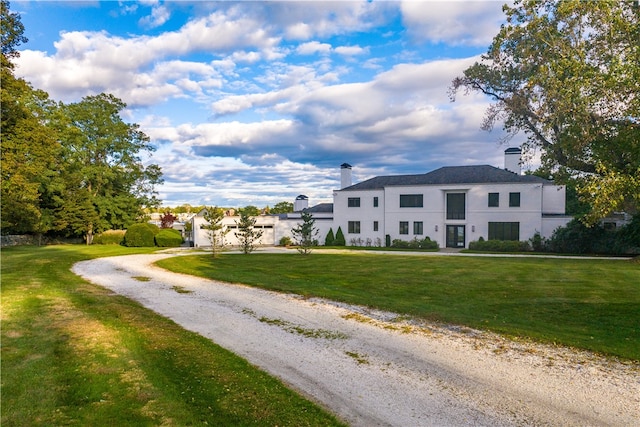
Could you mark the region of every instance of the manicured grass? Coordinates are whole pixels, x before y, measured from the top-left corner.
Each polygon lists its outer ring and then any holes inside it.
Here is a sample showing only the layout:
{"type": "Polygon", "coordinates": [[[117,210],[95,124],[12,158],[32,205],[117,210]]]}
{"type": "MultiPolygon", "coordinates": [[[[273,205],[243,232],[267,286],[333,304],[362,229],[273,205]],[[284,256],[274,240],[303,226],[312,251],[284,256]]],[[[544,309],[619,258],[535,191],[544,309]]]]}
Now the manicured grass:
{"type": "Polygon", "coordinates": [[[215,260],[209,255],[183,257],[164,260],[159,265],[174,271],[308,296],[315,296],[378,308],[434,321],[458,324],[541,341],[566,345],[638,361],[640,357],[640,265],[637,261],[528,258],[506,258],[388,255],[365,253],[328,254],[318,250],[310,256],[256,253],[249,255],[224,254],[215,260]]]}
{"type": "Polygon", "coordinates": [[[2,249],[2,406],[1,423],[2,427],[69,425],[113,426],[262,425],[316,426],[341,425],[332,415],[285,387],[282,383],[199,335],[184,330],[171,321],[159,316],[130,300],[88,283],[69,271],[72,262],[103,256],[149,252],[153,250],[105,246],[56,246],[40,248],[28,247],[2,249]]]}

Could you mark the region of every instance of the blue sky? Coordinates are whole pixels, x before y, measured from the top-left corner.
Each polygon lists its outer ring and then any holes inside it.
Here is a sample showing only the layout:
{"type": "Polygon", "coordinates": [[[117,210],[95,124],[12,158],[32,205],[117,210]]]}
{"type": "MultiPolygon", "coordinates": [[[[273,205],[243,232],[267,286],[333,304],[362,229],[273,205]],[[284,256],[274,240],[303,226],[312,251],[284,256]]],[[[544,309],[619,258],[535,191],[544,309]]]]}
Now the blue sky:
{"type": "Polygon", "coordinates": [[[138,123],[157,149],[147,161],[161,165],[165,181],[158,189],[166,207],[185,203],[233,207],[273,205],[281,201],[292,201],[299,194],[308,195],[311,204],[330,201],[340,182],[339,164],[352,164],[354,183],[379,175],[427,172],[442,166],[484,164],[503,167],[503,132],[479,130],[489,100],[477,94],[459,95],[453,104],[447,94],[451,81],[483,54],[504,20],[502,2],[488,1],[243,2],[175,1],[108,2],[86,1],[11,1],[11,10],[20,13],[29,42],[22,46],[15,73],[59,101],[76,102],[84,96],[107,92],[121,98],[129,106],[122,116],[128,121],[138,123]]]}

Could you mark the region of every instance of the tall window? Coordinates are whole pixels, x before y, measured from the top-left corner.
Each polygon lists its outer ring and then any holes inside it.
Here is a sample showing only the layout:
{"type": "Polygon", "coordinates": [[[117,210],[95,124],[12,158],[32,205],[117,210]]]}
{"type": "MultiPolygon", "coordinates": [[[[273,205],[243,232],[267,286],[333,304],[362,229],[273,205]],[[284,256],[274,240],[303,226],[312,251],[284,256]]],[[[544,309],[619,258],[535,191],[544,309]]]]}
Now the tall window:
{"type": "Polygon", "coordinates": [[[520,192],[510,192],[509,195],[509,206],[512,207],[519,207],[520,205],[520,192]]]}
{"type": "Polygon", "coordinates": [[[378,231],[379,229],[379,223],[378,221],[374,221],[373,224],[373,231],[378,231]]]}
{"type": "Polygon", "coordinates": [[[413,222],[413,234],[416,235],[422,235],[423,233],[423,222],[421,221],[415,221],[417,222],[413,222]]]}
{"type": "Polygon", "coordinates": [[[423,207],[423,194],[411,194],[409,195],[400,195],[400,208],[417,207],[423,207]]]}
{"type": "Polygon", "coordinates": [[[456,220],[465,219],[465,193],[448,193],[446,196],[447,202],[446,200],[447,210],[446,215],[446,219],[451,220],[456,220]]]}
{"type": "Polygon", "coordinates": [[[499,207],[499,193],[488,193],[488,207],[499,207]]]}
{"type": "Polygon", "coordinates": [[[360,198],[358,197],[349,197],[348,200],[348,207],[360,207],[360,198]]]}
{"type": "Polygon", "coordinates": [[[399,234],[404,235],[410,234],[409,233],[409,222],[407,221],[401,221],[399,224],[399,234]]]}
{"type": "Polygon", "coordinates": [[[373,207],[378,207],[379,205],[379,199],[376,195],[373,199],[373,207]]]}
{"type": "Polygon", "coordinates": [[[488,222],[488,240],[519,240],[519,222],[488,222]]]}
{"type": "Polygon", "coordinates": [[[348,221],[348,233],[351,234],[359,234],[360,232],[360,221],[348,221]]]}

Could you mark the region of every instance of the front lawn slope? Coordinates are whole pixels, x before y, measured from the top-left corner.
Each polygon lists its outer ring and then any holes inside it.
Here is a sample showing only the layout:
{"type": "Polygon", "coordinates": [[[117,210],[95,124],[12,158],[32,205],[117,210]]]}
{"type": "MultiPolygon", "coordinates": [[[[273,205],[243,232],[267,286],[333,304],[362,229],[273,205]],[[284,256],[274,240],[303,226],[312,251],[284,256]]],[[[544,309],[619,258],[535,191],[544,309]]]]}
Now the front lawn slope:
{"type": "Polygon", "coordinates": [[[356,253],[352,254],[324,254],[319,251],[309,256],[258,253],[249,255],[226,254],[214,260],[210,255],[183,257],[163,260],[158,264],[173,271],[276,290],[372,307],[433,321],[456,324],[585,349],[630,360],[640,360],[640,264],[636,261],[532,258],[427,256],[409,256],[356,253]]]}
{"type": "Polygon", "coordinates": [[[2,427],[64,425],[108,426],[269,425],[310,426],[341,425],[334,417],[287,388],[280,382],[197,334],[185,331],[174,323],[125,298],[88,283],[69,271],[73,262],[103,256],[151,252],[151,249],[114,247],[53,246],[2,249],[2,427]]]}

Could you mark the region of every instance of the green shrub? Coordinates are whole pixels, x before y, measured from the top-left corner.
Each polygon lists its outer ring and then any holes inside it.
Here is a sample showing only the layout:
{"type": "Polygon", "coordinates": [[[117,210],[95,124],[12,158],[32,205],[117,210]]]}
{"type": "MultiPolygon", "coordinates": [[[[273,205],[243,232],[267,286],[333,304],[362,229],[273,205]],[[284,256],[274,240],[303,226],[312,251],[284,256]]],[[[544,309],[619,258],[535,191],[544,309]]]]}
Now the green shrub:
{"type": "Polygon", "coordinates": [[[341,229],[341,227],[339,227],[336,233],[333,243],[334,246],[346,246],[346,242],[345,237],[341,229]]]}
{"type": "Polygon", "coordinates": [[[176,247],[180,246],[183,242],[182,236],[178,230],[168,229],[161,229],[155,237],[155,242],[157,246],[162,247],[176,247]]]}
{"type": "Polygon", "coordinates": [[[151,223],[145,222],[147,223],[144,223],[153,233],[154,236],[158,234],[158,232],[162,229],[156,225],[151,223]]]}
{"type": "Polygon", "coordinates": [[[390,247],[404,249],[437,249],[440,247],[436,241],[432,241],[428,236],[420,240],[416,238],[410,241],[406,241],[399,239],[395,239],[391,242],[390,247]]]}
{"type": "Polygon", "coordinates": [[[473,241],[469,243],[469,249],[477,251],[502,252],[527,252],[532,250],[528,241],[502,240],[488,240],[484,241],[479,239],[478,241],[473,241]]]}
{"type": "Polygon", "coordinates": [[[563,253],[588,254],[610,254],[614,255],[627,254],[640,254],[640,215],[635,215],[632,219],[630,223],[615,230],[607,230],[602,225],[598,224],[591,227],[586,226],[576,219],[573,220],[564,227],[556,229],[552,236],[548,241],[548,250],[552,252],[563,253]]]}
{"type": "Polygon", "coordinates": [[[281,246],[290,246],[292,245],[292,241],[290,237],[288,236],[284,236],[280,239],[279,244],[281,246]]]}
{"type": "Polygon", "coordinates": [[[151,247],[155,246],[154,235],[154,229],[146,223],[138,223],[136,224],[132,224],[127,230],[124,239],[124,244],[129,247],[151,247]]]}
{"type": "Polygon", "coordinates": [[[123,243],[126,230],[108,230],[96,235],[93,239],[92,244],[107,245],[119,245],[123,243]]]}
{"type": "Polygon", "coordinates": [[[330,228],[325,238],[325,246],[332,246],[334,245],[335,237],[332,228],[330,228]]]}

